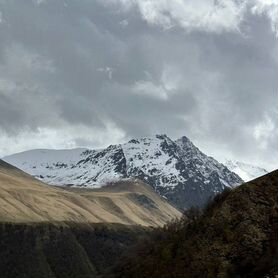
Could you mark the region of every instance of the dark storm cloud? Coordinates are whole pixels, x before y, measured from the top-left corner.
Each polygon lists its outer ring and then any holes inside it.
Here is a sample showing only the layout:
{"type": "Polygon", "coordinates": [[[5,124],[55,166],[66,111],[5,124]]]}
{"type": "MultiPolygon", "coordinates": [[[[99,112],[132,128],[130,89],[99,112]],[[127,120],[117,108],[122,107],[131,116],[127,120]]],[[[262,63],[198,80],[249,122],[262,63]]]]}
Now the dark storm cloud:
{"type": "MultiPolygon", "coordinates": [[[[51,135],[55,130],[55,137],[48,137],[59,146],[77,145],[84,144],[98,146],[136,136],[143,136],[155,133],[167,133],[173,138],[186,134],[212,154],[222,152],[246,160],[253,160],[255,156],[259,164],[270,165],[278,160],[271,154],[277,154],[277,108],[276,103],[278,82],[275,75],[278,71],[277,40],[271,27],[268,10],[260,6],[255,14],[249,9],[244,14],[244,19],[232,5],[234,15],[225,21],[226,12],[207,24],[203,21],[198,25],[199,14],[184,26],[178,7],[169,5],[171,20],[163,18],[163,7],[152,14],[142,4],[125,6],[128,1],[107,1],[105,6],[99,1],[88,0],[80,1],[30,1],[0,1],[1,22],[0,28],[0,131],[18,142],[23,130],[50,130],[51,135]]],[[[36,147],[35,138],[31,143],[36,147]]],[[[20,142],[16,149],[20,150],[20,142]]]]}

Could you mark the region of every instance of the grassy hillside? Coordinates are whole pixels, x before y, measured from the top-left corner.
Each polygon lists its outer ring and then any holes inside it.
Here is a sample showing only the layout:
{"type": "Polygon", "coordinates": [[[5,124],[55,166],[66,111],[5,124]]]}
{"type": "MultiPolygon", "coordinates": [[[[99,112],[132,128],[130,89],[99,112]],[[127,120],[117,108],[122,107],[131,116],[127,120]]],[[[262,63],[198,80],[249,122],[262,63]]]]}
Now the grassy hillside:
{"type": "Polygon", "coordinates": [[[230,192],[225,192],[214,199],[202,213],[193,209],[187,213],[187,217],[180,221],[175,222],[153,232],[150,238],[144,240],[126,254],[119,262],[117,266],[112,272],[111,277],[124,278],[193,278],[257,277],[275,277],[274,273],[278,275],[278,208],[277,204],[278,198],[278,170],[270,174],[243,185],[230,192]]]}
{"type": "Polygon", "coordinates": [[[86,190],[78,189],[64,190],[66,189],[46,185],[14,167],[0,160],[0,222],[28,223],[45,222],[64,222],[87,223],[116,223],[128,225],[157,226],[162,226],[170,220],[181,216],[180,212],[161,198],[148,186],[139,181],[129,182],[125,182],[108,186],[102,190],[86,190]]]}

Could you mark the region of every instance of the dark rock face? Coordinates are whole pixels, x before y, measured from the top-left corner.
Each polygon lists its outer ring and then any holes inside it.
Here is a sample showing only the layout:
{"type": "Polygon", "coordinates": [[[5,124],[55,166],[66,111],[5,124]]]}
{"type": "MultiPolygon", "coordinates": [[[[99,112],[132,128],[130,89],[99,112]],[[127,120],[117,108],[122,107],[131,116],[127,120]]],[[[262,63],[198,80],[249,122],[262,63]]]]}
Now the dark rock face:
{"type": "MultiPolygon", "coordinates": [[[[186,209],[188,208],[197,206],[200,207],[204,206],[208,201],[211,198],[215,195],[215,193],[210,191],[211,190],[203,190],[201,186],[197,184],[193,183],[191,184],[193,185],[178,184],[174,189],[168,188],[164,188],[162,187],[157,189],[159,193],[163,196],[165,196],[170,203],[174,204],[178,207],[182,209],[186,209]],[[186,203],[186,207],[184,206],[186,203]]],[[[221,190],[218,191],[221,192],[221,190]]]]}
{"type": "MultiPolygon", "coordinates": [[[[152,185],[159,194],[164,197],[173,204],[182,209],[188,208],[192,206],[202,206],[211,198],[216,194],[222,192],[225,188],[235,186],[241,184],[242,180],[235,174],[231,172],[223,165],[212,158],[207,156],[198,149],[187,137],[183,137],[177,141],[173,141],[165,135],[159,135],[155,137],[159,142],[159,150],[154,153],[156,158],[167,157],[163,164],[155,165],[155,159],[153,164],[144,157],[145,163],[140,167],[129,167],[127,176],[139,178],[152,185]],[[168,173],[161,168],[171,166],[171,173],[168,173]],[[149,170],[144,172],[144,167],[149,170]]],[[[142,160],[142,155],[138,155],[142,160]]]]}
{"type": "MultiPolygon", "coordinates": [[[[160,195],[165,197],[173,204],[182,209],[188,208],[191,206],[203,206],[208,200],[216,194],[223,191],[227,187],[231,187],[240,184],[242,181],[237,175],[231,172],[223,165],[202,153],[187,137],[183,137],[177,141],[173,141],[165,135],[158,135],[154,138],[144,138],[130,141],[126,144],[117,146],[111,146],[105,150],[106,154],[111,153],[110,158],[112,165],[115,165],[114,169],[120,177],[136,178],[140,179],[150,184],[160,195]]],[[[94,161],[95,158],[90,161],[94,161]]]]}

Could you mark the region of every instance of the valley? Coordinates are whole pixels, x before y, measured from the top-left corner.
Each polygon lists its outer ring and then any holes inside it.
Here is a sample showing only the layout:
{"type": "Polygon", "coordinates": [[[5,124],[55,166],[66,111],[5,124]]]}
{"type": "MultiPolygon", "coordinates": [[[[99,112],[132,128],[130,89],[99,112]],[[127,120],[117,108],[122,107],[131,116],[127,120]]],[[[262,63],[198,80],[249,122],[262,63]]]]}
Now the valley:
{"type": "Polygon", "coordinates": [[[191,208],[183,214],[156,193],[153,188],[139,180],[129,180],[115,181],[99,188],[92,189],[81,187],[66,187],[47,185],[0,159],[0,268],[2,277],[9,278],[34,277],[69,278],[90,278],[137,278],[220,277],[234,278],[265,277],[275,277],[278,252],[277,240],[276,239],[278,214],[277,205],[278,188],[277,171],[235,188],[228,188],[218,195],[203,208],[191,208]]]}
{"type": "Polygon", "coordinates": [[[278,109],[277,105],[278,79],[278,0],[17,0],[0,0],[0,278],[278,278],[278,109]]]}

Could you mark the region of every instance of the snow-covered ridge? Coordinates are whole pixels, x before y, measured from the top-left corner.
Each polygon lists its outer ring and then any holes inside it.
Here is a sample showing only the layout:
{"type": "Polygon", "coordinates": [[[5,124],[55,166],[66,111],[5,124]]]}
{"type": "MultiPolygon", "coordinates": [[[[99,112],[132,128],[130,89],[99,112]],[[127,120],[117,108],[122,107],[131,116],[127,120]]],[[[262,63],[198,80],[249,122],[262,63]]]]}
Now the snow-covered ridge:
{"type": "Polygon", "coordinates": [[[257,166],[242,162],[226,159],[223,163],[229,170],[235,173],[239,176],[246,182],[247,182],[262,176],[268,173],[269,172],[265,169],[257,166]]]}
{"type": "Polygon", "coordinates": [[[187,137],[183,137],[175,141],[164,135],[156,135],[156,136],[131,140],[125,144],[113,145],[101,150],[80,149],[56,151],[57,150],[33,150],[5,157],[3,160],[15,166],[45,182],[54,185],[68,185],[92,187],[92,188],[99,187],[110,181],[126,178],[138,178],[152,185],[155,190],[168,199],[180,206],[184,203],[197,204],[204,202],[208,197],[222,191],[226,187],[232,187],[242,183],[241,179],[222,164],[201,152],[187,137]]]}

